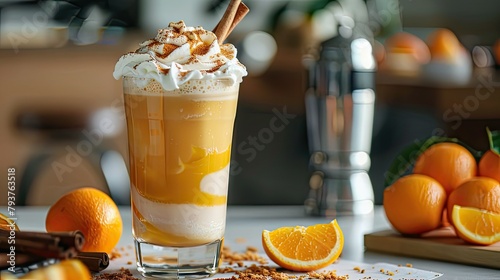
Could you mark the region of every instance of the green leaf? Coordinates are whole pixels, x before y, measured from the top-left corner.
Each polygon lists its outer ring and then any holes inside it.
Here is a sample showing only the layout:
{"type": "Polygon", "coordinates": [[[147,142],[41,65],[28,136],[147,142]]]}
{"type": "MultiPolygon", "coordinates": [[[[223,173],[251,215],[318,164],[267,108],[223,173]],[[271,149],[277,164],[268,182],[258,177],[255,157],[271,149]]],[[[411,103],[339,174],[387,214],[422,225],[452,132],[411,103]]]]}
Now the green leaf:
{"type": "Polygon", "coordinates": [[[495,153],[499,155],[500,155],[500,131],[490,131],[488,127],[486,129],[487,131],[490,147],[491,150],[495,153]]]}
{"type": "Polygon", "coordinates": [[[384,187],[387,187],[391,185],[398,179],[403,176],[411,173],[413,168],[414,164],[419,156],[427,149],[431,146],[438,143],[447,142],[451,142],[459,144],[469,150],[476,160],[479,160],[482,154],[483,153],[476,150],[459,140],[455,138],[451,138],[435,136],[432,136],[424,140],[416,140],[415,142],[404,148],[391,164],[388,170],[385,174],[385,178],[384,187]]]}

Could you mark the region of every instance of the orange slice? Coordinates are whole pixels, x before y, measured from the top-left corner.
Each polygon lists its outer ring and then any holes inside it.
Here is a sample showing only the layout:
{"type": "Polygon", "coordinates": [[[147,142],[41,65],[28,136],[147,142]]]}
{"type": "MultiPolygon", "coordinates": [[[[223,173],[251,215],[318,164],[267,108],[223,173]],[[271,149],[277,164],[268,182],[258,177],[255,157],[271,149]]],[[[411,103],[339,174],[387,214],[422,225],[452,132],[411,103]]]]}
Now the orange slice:
{"type": "Polygon", "coordinates": [[[341,229],[336,220],[326,224],[322,224],[312,225],[308,227],[299,226],[291,227],[284,227],[271,231],[264,230],[262,233],[262,241],[264,249],[269,258],[282,267],[294,271],[313,271],[328,266],[338,259],[342,251],[344,243],[344,237],[341,229]]]}
{"type": "Polygon", "coordinates": [[[5,279],[8,280],[12,279],[41,280],[87,280],[92,279],[90,272],[86,266],[80,261],[75,259],[68,259],[52,265],[34,270],[18,278],[13,275],[9,273],[3,272],[1,275],[1,279],[5,279]]]}
{"type": "Polygon", "coordinates": [[[458,205],[454,205],[452,213],[452,220],[458,236],[468,242],[481,245],[489,245],[500,241],[500,214],[498,214],[477,208],[467,207],[462,207],[458,205]]]}
{"type": "Polygon", "coordinates": [[[19,229],[16,223],[13,221],[8,217],[1,213],[0,214],[0,229],[11,231],[9,230],[14,230],[18,231],[19,229]]]}

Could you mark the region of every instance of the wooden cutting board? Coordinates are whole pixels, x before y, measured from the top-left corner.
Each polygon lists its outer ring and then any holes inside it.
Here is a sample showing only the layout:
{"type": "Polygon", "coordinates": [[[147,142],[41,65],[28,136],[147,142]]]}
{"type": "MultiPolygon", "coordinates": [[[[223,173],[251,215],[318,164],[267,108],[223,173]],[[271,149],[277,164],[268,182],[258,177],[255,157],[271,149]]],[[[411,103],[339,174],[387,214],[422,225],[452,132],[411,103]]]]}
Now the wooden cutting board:
{"type": "Polygon", "coordinates": [[[364,241],[365,247],[369,250],[413,257],[437,260],[485,267],[500,269],[500,242],[489,246],[474,246],[466,243],[462,240],[455,236],[453,229],[449,228],[445,228],[436,230],[419,237],[406,237],[392,230],[387,230],[364,235],[364,241]]]}

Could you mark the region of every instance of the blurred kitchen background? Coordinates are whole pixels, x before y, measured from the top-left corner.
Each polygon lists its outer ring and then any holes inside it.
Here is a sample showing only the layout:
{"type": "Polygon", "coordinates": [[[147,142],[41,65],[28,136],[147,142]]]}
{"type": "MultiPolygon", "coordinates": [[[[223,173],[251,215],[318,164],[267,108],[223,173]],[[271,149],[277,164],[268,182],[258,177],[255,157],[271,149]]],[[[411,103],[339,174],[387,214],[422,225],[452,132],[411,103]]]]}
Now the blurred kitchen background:
{"type": "MultiPolygon", "coordinates": [[[[477,149],[486,150],[488,146],[485,128],[500,129],[500,2],[493,0],[465,1],[397,0],[245,0],[251,11],[227,40],[237,46],[239,59],[248,67],[249,75],[242,84],[235,127],[229,197],[229,204],[303,204],[309,196],[311,172],[304,99],[308,84],[308,64],[317,57],[319,43],[342,34],[343,26],[370,38],[377,64],[370,176],[377,204],[381,204],[386,172],[392,161],[405,146],[432,135],[458,137],[477,149]],[[269,130],[272,118],[282,120],[283,130],[269,130]]],[[[92,186],[110,192],[117,203],[128,204],[127,153],[121,82],[113,79],[112,74],[116,62],[123,53],[135,50],[141,41],[154,36],[157,29],[182,19],[190,26],[201,25],[209,29],[216,25],[228,2],[223,0],[130,0],[56,1],[0,0],[0,204],[7,204],[7,168],[15,168],[17,204],[51,204],[67,191],[84,186],[92,186]]]]}

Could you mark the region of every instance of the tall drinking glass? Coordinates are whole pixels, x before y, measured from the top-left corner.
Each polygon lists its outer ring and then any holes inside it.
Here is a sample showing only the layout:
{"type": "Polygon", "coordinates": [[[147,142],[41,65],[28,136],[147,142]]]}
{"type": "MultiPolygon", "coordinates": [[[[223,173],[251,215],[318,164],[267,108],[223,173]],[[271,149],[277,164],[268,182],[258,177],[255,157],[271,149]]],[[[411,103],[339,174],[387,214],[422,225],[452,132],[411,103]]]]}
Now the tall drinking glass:
{"type": "Polygon", "coordinates": [[[131,198],[133,234],[135,241],[137,263],[138,269],[143,275],[163,278],[206,277],[215,274],[219,263],[225,227],[229,170],[232,136],[239,88],[239,84],[220,78],[191,80],[174,90],[165,90],[160,83],[153,79],[125,76],[123,80],[124,98],[128,132],[129,166],[131,185],[131,198]]]}

